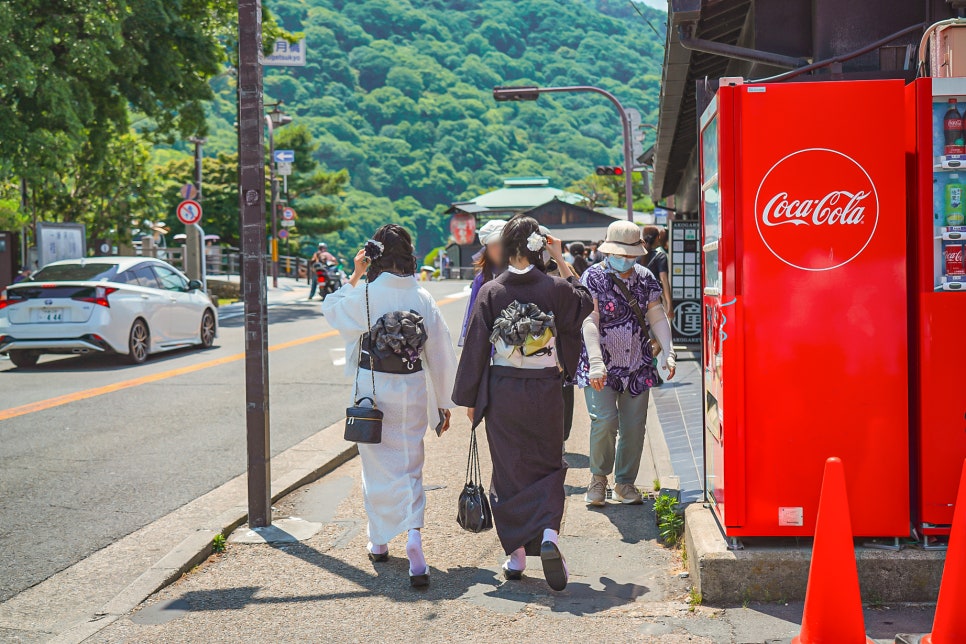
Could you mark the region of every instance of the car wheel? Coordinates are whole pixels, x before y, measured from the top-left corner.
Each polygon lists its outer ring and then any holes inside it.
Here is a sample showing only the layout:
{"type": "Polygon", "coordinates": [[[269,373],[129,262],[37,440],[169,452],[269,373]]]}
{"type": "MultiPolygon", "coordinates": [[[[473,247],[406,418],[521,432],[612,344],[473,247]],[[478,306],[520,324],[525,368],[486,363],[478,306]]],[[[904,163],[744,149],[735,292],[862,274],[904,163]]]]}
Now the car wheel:
{"type": "Polygon", "coordinates": [[[201,324],[200,335],[201,341],[200,346],[205,349],[209,348],[212,346],[216,333],[216,325],[214,316],[211,310],[206,310],[202,317],[201,324]]]}
{"type": "Polygon", "coordinates": [[[41,353],[37,351],[25,350],[11,350],[9,353],[9,357],[14,365],[19,368],[29,368],[36,365],[41,355],[41,353]]]}
{"type": "Polygon", "coordinates": [[[133,364],[141,364],[147,359],[149,351],[149,341],[150,339],[148,327],[144,320],[138,318],[133,322],[129,335],[127,361],[133,364]]]}

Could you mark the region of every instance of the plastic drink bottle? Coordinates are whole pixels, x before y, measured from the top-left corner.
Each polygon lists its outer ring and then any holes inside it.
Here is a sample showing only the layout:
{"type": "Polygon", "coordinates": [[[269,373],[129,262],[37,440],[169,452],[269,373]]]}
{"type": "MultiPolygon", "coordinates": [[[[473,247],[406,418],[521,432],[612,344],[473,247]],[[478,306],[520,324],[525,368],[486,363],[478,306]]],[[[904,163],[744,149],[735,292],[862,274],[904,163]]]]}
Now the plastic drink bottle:
{"type": "Polygon", "coordinates": [[[949,176],[949,180],[945,188],[945,226],[963,226],[966,221],[966,206],[963,201],[963,191],[964,187],[960,180],[959,175],[954,173],[949,176]]]}
{"type": "Polygon", "coordinates": [[[958,108],[956,99],[952,98],[948,100],[949,108],[943,118],[944,142],[945,140],[944,155],[960,155],[966,153],[966,143],[964,143],[963,122],[963,117],[958,108]]]}

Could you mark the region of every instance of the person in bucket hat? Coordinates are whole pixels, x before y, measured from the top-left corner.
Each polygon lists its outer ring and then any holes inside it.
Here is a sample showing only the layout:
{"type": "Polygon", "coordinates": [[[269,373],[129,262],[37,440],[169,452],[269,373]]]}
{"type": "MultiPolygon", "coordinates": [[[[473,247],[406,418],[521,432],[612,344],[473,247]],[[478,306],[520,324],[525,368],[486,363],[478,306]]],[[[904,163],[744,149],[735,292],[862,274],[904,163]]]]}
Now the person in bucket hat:
{"type": "Polygon", "coordinates": [[[609,475],[614,474],[614,499],[626,504],[641,504],[643,499],[635,485],[643,450],[649,391],[658,381],[658,371],[650,347],[649,334],[653,333],[661,345],[663,360],[661,366],[670,380],[675,374],[675,356],[671,339],[671,329],[663,306],[661,285],[650,271],[637,263],[637,259],[647,254],[638,225],[627,221],[615,221],[608,227],[606,239],[598,248],[605,256],[604,261],[589,267],[580,279],[594,298],[594,311],[583,323],[584,348],[578,365],[576,382],[584,391],[591,419],[590,466],[592,476],[585,499],[589,505],[604,506],[609,475]]]}

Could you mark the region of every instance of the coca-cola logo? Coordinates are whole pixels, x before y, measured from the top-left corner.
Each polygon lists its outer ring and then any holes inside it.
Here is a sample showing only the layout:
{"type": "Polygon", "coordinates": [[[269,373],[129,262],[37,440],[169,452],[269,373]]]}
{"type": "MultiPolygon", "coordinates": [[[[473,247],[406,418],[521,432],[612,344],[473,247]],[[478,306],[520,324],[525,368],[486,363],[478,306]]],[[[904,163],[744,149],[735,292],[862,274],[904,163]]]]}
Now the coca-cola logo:
{"type": "Polygon", "coordinates": [[[800,150],[783,158],[766,173],[759,186],[755,201],[756,225],[764,244],[780,261],[802,270],[819,271],[835,269],[855,259],[871,241],[878,223],[879,205],[876,188],[867,172],[853,159],[837,151],[822,148],[800,150]]]}

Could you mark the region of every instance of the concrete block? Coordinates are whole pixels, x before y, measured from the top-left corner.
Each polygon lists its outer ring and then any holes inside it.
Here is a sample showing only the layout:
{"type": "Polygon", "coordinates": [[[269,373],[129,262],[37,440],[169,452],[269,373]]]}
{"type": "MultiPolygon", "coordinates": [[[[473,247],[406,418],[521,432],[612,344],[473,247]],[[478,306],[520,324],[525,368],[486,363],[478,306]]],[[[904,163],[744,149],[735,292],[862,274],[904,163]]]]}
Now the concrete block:
{"type": "MultiPolygon", "coordinates": [[[[751,601],[791,601],[804,599],[811,556],[811,541],[807,539],[744,539],[745,549],[729,550],[724,536],[711,510],[699,504],[691,504],[685,512],[685,539],[691,580],[705,603],[718,606],[735,605],[751,601]]],[[[863,600],[871,602],[932,602],[936,600],[945,557],[944,551],[927,551],[911,548],[895,551],[860,547],[856,547],[856,557],[863,600]]]]}

